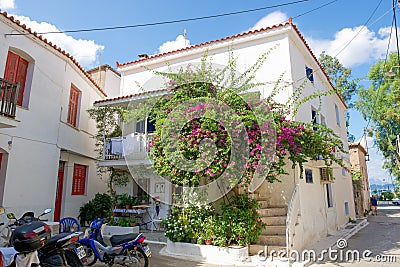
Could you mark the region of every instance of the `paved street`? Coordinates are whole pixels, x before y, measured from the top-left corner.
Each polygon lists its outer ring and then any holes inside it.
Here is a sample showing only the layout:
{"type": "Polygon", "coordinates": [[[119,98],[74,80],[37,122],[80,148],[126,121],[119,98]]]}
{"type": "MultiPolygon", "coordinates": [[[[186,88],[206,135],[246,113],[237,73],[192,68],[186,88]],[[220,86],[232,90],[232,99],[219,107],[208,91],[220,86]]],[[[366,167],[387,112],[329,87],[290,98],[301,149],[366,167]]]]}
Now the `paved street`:
{"type": "MultiPolygon", "coordinates": [[[[364,228],[347,240],[347,247],[343,250],[339,250],[336,254],[339,260],[331,260],[326,257],[324,261],[313,264],[314,267],[335,267],[339,266],[346,267],[361,267],[365,266],[390,267],[400,266],[400,207],[391,205],[381,205],[378,210],[378,216],[370,216],[368,219],[369,225],[364,228]],[[346,261],[346,255],[355,255],[356,251],[360,256],[360,260],[350,261],[356,257],[348,256],[349,261],[346,261]],[[371,259],[362,259],[364,253],[371,259]],[[341,254],[343,260],[340,260],[341,254]]],[[[213,265],[206,263],[195,262],[185,259],[160,255],[161,245],[157,245],[151,244],[150,247],[153,253],[149,263],[151,267],[171,266],[182,267],[203,267],[207,266],[212,267],[221,265],[213,265]]],[[[107,265],[101,264],[97,264],[93,266],[103,267],[107,265]]]]}
{"type": "MultiPolygon", "coordinates": [[[[370,260],[364,260],[351,262],[339,261],[341,260],[333,261],[328,259],[323,262],[313,265],[319,267],[348,266],[354,267],[369,266],[389,267],[400,266],[400,207],[391,205],[383,205],[378,207],[378,216],[370,216],[368,219],[369,225],[361,230],[347,241],[347,246],[343,252],[343,259],[346,259],[346,251],[349,255],[351,251],[357,250],[360,254],[360,258],[362,258],[363,253],[371,258],[370,260]],[[397,262],[388,262],[394,260],[397,262]],[[367,250],[371,251],[370,255],[367,250]]],[[[340,251],[336,254],[340,257],[340,251]]]]}
{"type": "MultiPolygon", "coordinates": [[[[177,267],[215,267],[220,265],[213,265],[206,263],[201,263],[188,260],[160,255],[160,251],[163,246],[161,245],[157,245],[151,244],[149,245],[152,251],[152,255],[150,259],[150,263],[149,266],[152,267],[176,266],[177,267]]],[[[108,265],[96,263],[96,264],[92,266],[99,267],[104,267],[108,265]]],[[[116,266],[120,266],[118,265],[113,265],[116,266]]]]}

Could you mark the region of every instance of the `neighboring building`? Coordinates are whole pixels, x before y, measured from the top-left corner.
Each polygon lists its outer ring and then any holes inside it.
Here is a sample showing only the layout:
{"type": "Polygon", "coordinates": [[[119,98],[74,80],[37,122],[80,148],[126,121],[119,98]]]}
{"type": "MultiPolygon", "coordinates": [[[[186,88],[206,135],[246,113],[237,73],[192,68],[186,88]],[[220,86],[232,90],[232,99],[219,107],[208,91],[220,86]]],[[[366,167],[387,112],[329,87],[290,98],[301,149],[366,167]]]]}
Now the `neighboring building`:
{"type": "MultiPolygon", "coordinates": [[[[268,56],[267,62],[259,69],[255,78],[260,82],[267,82],[269,86],[265,86],[260,91],[262,97],[268,97],[278,79],[283,73],[282,84],[286,85],[285,89],[274,98],[277,102],[285,103],[297,88],[305,82],[303,96],[311,95],[317,91],[326,91],[334,89],[326,74],[295,25],[289,20],[288,22],[263,29],[245,32],[237,35],[187,47],[179,50],[140,58],[134,61],[122,64],[116,63],[121,74],[121,96],[95,102],[94,106],[107,106],[114,105],[127,106],[131,101],[135,102],[145,98],[158,97],[168,93],[168,91],[150,86],[154,73],[148,70],[166,71],[177,66],[185,66],[190,63],[199,63],[206,50],[215,64],[226,65],[230,48],[237,57],[237,71],[242,72],[255,63],[261,54],[275,47],[268,56]],[[142,85],[152,90],[142,92],[142,85]]],[[[261,213],[268,226],[260,238],[257,246],[251,246],[251,251],[256,253],[266,245],[271,249],[282,248],[301,249],[345,225],[350,219],[355,217],[351,175],[343,168],[333,168],[333,179],[329,176],[326,167],[319,159],[305,163],[304,179],[300,179],[298,167],[293,170],[288,166],[289,175],[280,177],[281,182],[270,183],[264,182],[254,195],[262,205],[261,213]]],[[[326,124],[343,140],[344,149],[348,151],[345,117],[347,106],[339,95],[333,94],[306,102],[300,108],[294,119],[300,121],[309,122],[313,120],[317,123],[326,124]]],[[[125,132],[126,137],[109,139],[104,151],[104,157],[99,165],[127,169],[123,151],[113,152],[109,144],[121,142],[123,138],[132,140],[135,157],[127,159],[130,167],[137,172],[144,171],[151,162],[146,156],[146,145],[153,126],[145,122],[132,125],[131,132],[125,132]]],[[[133,194],[137,188],[137,184],[146,185],[151,195],[158,196],[163,200],[170,200],[173,189],[150,174],[146,179],[133,183],[129,187],[133,194]]],[[[348,155],[337,155],[344,159],[346,166],[350,165],[348,155]]],[[[162,218],[167,212],[168,207],[163,207],[162,218]]]]}
{"type": "Polygon", "coordinates": [[[359,143],[349,143],[349,150],[350,156],[351,170],[357,172],[360,176],[358,180],[353,180],[353,187],[354,197],[356,212],[357,217],[365,217],[365,214],[369,211],[370,207],[370,196],[368,175],[367,168],[366,157],[368,154],[364,147],[359,143]]]}
{"type": "Polygon", "coordinates": [[[97,84],[105,91],[107,92],[107,96],[110,97],[116,97],[120,95],[120,85],[121,75],[115,69],[110,66],[106,64],[107,65],[102,65],[87,71],[91,76],[96,83],[97,84]]]}
{"type": "MultiPolygon", "coordinates": [[[[86,110],[92,107],[94,101],[104,99],[107,95],[73,57],[58,47],[32,31],[4,12],[0,14],[0,73],[5,80],[12,83],[19,82],[19,91],[14,114],[8,116],[3,113],[0,117],[0,146],[1,156],[0,179],[0,206],[4,206],[15,213],[18,218],[23,212],[30,211],[40,213],[46,208],[53,208],[54,213],[48,217],[50,220],[68,216],[78,217],[80,207],[98,192],[106,192],[106,181],[99,179],[96,169],[97,155],[94,144],[94,136],[96,132],[95,121],[90,119],[86,110]]],[[[1,96],[7,96],[3,83],[1,96]]],[[[3,98],[3,104],[9,103],[3,98]]]]}

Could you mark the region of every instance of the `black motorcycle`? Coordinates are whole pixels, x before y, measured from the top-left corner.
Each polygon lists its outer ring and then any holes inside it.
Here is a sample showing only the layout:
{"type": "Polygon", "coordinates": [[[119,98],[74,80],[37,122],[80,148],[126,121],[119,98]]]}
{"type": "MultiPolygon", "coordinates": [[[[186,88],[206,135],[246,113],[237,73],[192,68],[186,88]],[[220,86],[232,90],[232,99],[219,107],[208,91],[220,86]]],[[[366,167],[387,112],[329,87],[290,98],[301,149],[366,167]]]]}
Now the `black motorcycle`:
{"type": "Polygon", "coordinates": [[[33,212],[27,212],[19,219],[15,219],[14,214],[8,214],[8,218],[17,220],[12,224],[16,226],[15,230],[12,232],[10,240],[10,245],[14,247],[17,251],[30,249],[29,245],[35,243],[37,239],[42,239],[40,235],[36,234],[34,229],[38,224],[42,223],[45,231],[42,235],[46,235],[43,245],[39,248],[37,250],[39,260],[42,267],[64,267],[68,266],[73,267],[82,267],[86,259],[85,251],[83,247],[77,242],[82,232],[68,233],[60,233],[50,238],[50,234],[51,232],[50,227],[40,220],[40,217],[51,212],[51,209],[46,209],[42,214],[37,217],[36,218],[33,212]],[[25,225],[32,225],[32,227],[21,232],[19,229],[21,226],[28,227],[25,225]],[[30,233],[26,233],[26,231],[30,231],[30,233]]]}

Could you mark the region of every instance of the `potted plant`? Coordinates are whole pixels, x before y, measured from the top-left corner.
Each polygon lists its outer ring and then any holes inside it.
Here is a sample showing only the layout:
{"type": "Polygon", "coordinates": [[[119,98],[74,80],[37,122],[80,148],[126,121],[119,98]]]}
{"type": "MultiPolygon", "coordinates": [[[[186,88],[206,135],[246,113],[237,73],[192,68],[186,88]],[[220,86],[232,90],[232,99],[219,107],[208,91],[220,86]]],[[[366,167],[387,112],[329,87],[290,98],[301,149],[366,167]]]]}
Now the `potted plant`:
{"type": "Polygon", "coordinates": [[[131,197],[126,193],[125,193],[119,196],[120,203],[119,201],[120,205],[121,208],[130,209],[131,203],[130,205],[131,199],[130,201],[131,197]]]}
{"type": "Polygon", "coordinates": [[[118,225],[122,227],[129,227],[130,225],[130,221],[131,219],[127,217],[121,217],[118,222],[118,225]]]}
{"type": "Polygon", "coordinates": [[[148,203],[149,199],[149,197],[144,193],[142,193],[141,198],[141,203],[142,205],[146,205],[148,203]]]}
{"type": "Polygon", "coordinates": [[[131,217],[129,222],[131,227],[132,227],[136,226],[137,222],[135,217],[131,217]]]}
{"type": "Polygon", "coordinates": [[[203,227],[203,232],[201,235],[201,237],[206,245],[212,245],[212,242],[215,237],[214,227],[215,223],[214,217],[213,216],[209,216],[204,222],[203,227]]]}

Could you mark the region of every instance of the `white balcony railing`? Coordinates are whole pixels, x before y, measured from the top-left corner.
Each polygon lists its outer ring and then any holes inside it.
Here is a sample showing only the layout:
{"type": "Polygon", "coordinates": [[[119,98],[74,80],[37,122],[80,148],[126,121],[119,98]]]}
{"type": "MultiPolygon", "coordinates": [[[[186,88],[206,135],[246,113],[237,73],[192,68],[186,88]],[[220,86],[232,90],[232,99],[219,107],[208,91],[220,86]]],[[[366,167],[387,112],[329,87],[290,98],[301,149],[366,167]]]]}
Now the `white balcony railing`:
{"type": "Polygon", "coordinates": [[[148,144],[151,139],[152,134],[133,133],[124,137],[120,137],[106,138],[105,141],[103,151],[103,160],[136,160],[136,159],[140,160],[148,158],[148,144]]]}

